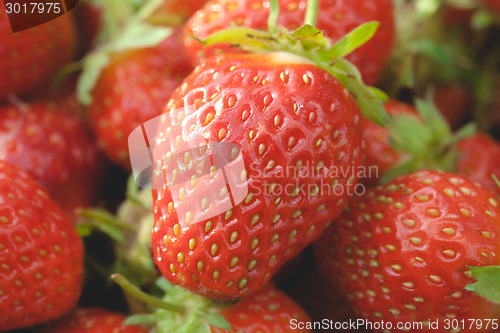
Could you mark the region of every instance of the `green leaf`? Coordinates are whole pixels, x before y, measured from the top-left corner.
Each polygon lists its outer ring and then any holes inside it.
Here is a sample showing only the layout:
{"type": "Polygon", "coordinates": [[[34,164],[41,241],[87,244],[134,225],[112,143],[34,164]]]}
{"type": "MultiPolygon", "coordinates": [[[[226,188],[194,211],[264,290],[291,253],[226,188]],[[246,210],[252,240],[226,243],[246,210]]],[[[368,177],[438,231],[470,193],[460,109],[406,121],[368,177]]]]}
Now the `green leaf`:
{"type": "Polygon", "coordinates": [[[291,36],[296,39],[302,42],[306,48],[321,47],[325,47],[328,45],[328,41],[320,30],[313,26],[305,24],[294,31],[291,36]]]}
{"type": "Polygon", "coordinates": [[[500,266],[496,266],[476,267],[469,266],[468,268],[472,271],[472,276],[478,281],[474,283],[466,286],[465,289],[473,292],[487,299],[500,304],[500,266]]]}
{"type": "Polygon", "coordinates": [[[268,32],[260,30],[242,27],[233,28],[227,29],[216,32],[208,37],[202,42],[205,46],[209,46],[219,44],[227,44],[242,45],[245,49],[254,50],[265,50],[270,48],[273,38],[268,32]]]}
{"type": "Polygon", "coordinates": [[[107,53],[95,53],[88,56],[83,60],[84,64],[84,71],[80,75],[77,86],[77,94],[80,101],[83,105],[87,105],[91,104],[92,100],[91,93],[93,89],[99,78],[100,74],[104,67],[106,67],[109,61],[109,57],[107,53]]]}
{"type": "Polygon", "coordinates": [[[225,317],[218,313],[211,312],[207,312],[203,317],[203,319],[207,321],[212,326],[228,330],[232,329],[230,324],[225,317]]]}
{"type": "Polygon", "coordinates": [[[415,105],[425,124],[432,132],[432,137],[433,141],[437,144],[442,142],[447,139],[451,137],[452,132],[448,123],[441,113],[437,108],[432,100],[432,98],[428,98],[429,101],[425,101],[421,99],[417,99],[415,102],[415,105]]]}
{"type": "Polygon", "coordinates": [[[398,114],[392,116],[391,121],[389,124],[390,141],[392,146],[399,151],[405,152],[420,156],[427,151],[428,146],[432,139],[432,133],[429,128],[423,125],[415,116],[408,114],[398,114]]]}
{"type": "Polygon", "coordinates": [[[445,45],[437,41],[432,40],[427,38],[420,38],[416,43],[416,47],[420,52],[422,54],[428,57],[438,64],[447,67],[454,66],[452,57],[451,56],[445,45]]]}
{"type": "Polygon", "coordinates": [[[156,316],[153,312],[149,314],[137,314],[129,316],[124,322],[124,325],[136,325],[147,324],[151,325],[155,324],[156,320],[156,316]]]}
{"type": "Polygon", "coordinates": [[[386,102],[389,100],[389,97],[385,92],[378,88],[371,86],[366,87],[377,96],[381,101],[385,103],[386,102]]]}
{"type": "Polygon", "coordinates": [[[347,55],[364,44],[372,38],[376,32],[380,24],[380,23],[376,21],[372,21],[361,25],[351,31],[332,46],[328,52],[328,55],[332,57],[343,57],[347,55]]]}
{"type": "Polygon", "coordinates": [[[389,117],[386,112],[382,102],[375,92],[367,88],[362,81],[358,70],[352,63],[342,58],[338,58],[333,68],[329,67],[322,67],[336,77],[348,91],[349,91],[356,101],[363,115],[370,120],[381,126],[386,126],[389,122],[389,117]]]}
{"type": "Polygon", "coordinates": [[[127,25],[122,33],[112,44],[112,50],[118,52],[134,49],[138,49],[152,47],[158,45],[172,34],[173,30],[172,28],[156,26],[140,21],[134,21],[127,25]]]}

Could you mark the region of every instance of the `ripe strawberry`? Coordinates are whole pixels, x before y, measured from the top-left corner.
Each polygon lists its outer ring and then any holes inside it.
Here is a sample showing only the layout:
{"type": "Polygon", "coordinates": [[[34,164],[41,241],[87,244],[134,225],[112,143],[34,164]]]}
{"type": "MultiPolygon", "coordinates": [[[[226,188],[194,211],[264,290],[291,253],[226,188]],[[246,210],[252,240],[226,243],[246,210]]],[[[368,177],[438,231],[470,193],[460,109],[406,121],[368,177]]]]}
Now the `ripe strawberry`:
{"type": "Polygon", "coordinates": [[[220,314],[224,316],[231,326],[231,330],[224,329],[216,327],[211,327],[211,333],[224,333],[237,332],[254,333],[265,332],[282,333],[294,331],[295,332],[311,332],[313,331],[305,326],[311,321],[309,317],[300,306],[284,293],[279,290],[271,284],[267,285],[254,294],[244,298],[234,305],[221,311],[220,314]]]}
{"type": "Polygon", "coordinates": [[[207,2],[209,0],[165,0],[162,4],[148,19],[148,21],[157,24],[170,24],[174,23],[181,24],[183,23],[207,2]]]}
{"type": "MultiPolygon", "coordinates": [[[[390,143],[389,138],[389,130],[363,118],[364,135],[365,139],[365,164],[370,170],[367,174],[367,178],[363,179],[363,182],[368,185],[375,185],[379,184],[382,177],[390,168],[404,160],[405,154],[393,148],[390,143]]],[[[419,117],[414,107],[396,100],[391,100],[385,104],[385,110],[390,115],[398,115],[402,114],[419,117]]]]}
{"type": "Polygon", "coordinates": [[[90,136],[88,131],[81,119],[66,109],[71,107],[60,102],[38,102],[30,104],[8,105],[0,106],[0,140],[2,144],[2,159],[17,166],[27,172],[33,177],[49,192],[51,196],[65,211],[71,215],[76,207],[91,205],[99,185],[102,169],[102,165],[97,148],[90,136]]]}
{"type": "Polygon", "coordinates": [[[78,300],[81,289],[83,270],[83,244],[74,227],[58,206],[51,200],[46,192],[26,173],[4,162],[0,161],[0,225],[0,331],[6,331],[49,321],[71,310],[78,300]]]}
{"type": "Polygon", "coordinates": [[[138,326],[126,325],[123,324],[126,318],[119,314],[111,312],[107,310],[96,308],[77,309],[70,314],[48,325],[43,331],[47,333],[79,333],[83,332],[92,333],[147,333],[149,331],[138,326]]]}
{"type": "MultiPolygon", "coordinates": [[[[500,210],[493,194],[470,180],[448,173],[432,171],[420,171],[407,176],[399,177],[388,184],[368,191],[365,195],[352,200],[347,211],[325,232],[315,248],[317,258],[324,271],[336,287],[339,283],[358,313],[373,322],[385,321],[393,324],[392,332],[404,332],[395,328],[397,322],[423,322],[440,320],[439,332],[449,331],[443,326],[445,319],[467,320],[471,318],[477,319],[498,318],[500,314],[500,307],[463,288],[473,282],[468,266],[480,266],[499,265],[500,241],[500,210]]],[[[477,332],[466,327],[460,332],[477,332]]],[[[424,326],[423,332],[433,332],[424,326]]],[[[497,329],[477,330],[493,332],[497,329]]]]}
{"type": "Polygon", "coordinates": [[[338,216],[357,183],[356,169],[361,163],[361,116],[353,98],[334,76],[301,57],[282,52],[250,55],[228,54],[212,58],[199,65],[174,93],[167,106],[155,140],[154,155],[156,161],[172,156],[164,165],[153,191],[155,222],[152,234],[152,246],[156,263],[168,280],[207,297],[221,299],[232,299],[254,292],[265,284],[283,264],[319,236],[326,223],[338,216]],[[224,177],[215,171],[233,162],[225,174],[231,178],[230,190],[225,186],[224,177]],[[210,153],[218,160],[212,166],[210,153]]]}
{"type": "Polygon", "coordinates": [[[0,12],[0,55],[0,92],[0,101],[5,100],[11,95],[28,95],[48,82],[57,70],[72,60],[76,51],[76,33],[72,15],[64,15],[54,20],[24,31],[12,33],[7,14],[2,5],[0,12]]]}
{"type": "Polygon", "coordinates": [[[500,197],[500,190],[491,176],[494,175],[500,180],[500,161],[498,160],[500,156],[500,144],[486,134],[478,133],[473,136],[463,139],[458,146],[460,157],[457,163],[456,172],[461,175],[479,183],[500,197]]]}
{"type": "Polygon", "coordinates": [[[113,54],[110,62],[102,71],[92,93],[92,101],[89,107],[89,117],[100,147],[108,158],[126,169],[130,169],[130,162],[128,152],[128,136],[135,128],[151,118],[159,115],[172,93],[192,69],[182,47],[180,31],[176,32],[156,47],[131,50],[113,54]]]}
{"type": "MultiPolygon", "coordinates": [[[[367,43],[347,57],[359,68],[364,80],[368,84],[375,84],[378,80],[382,70],[391,52],[394,35],[393,8],[391,0],[366,0],[358,1],[336,0],[320,1],[316,27],[322,30],[325,36],[336,41],[360,24],[375,20],[380,22],[380,26],[374,37],[367,43]]],[[[200,39],[204,39],[217,31],[237,26],[242,26],[263,30],[267,30],[267,18],[269,14],[269,0],[215,0],[209,2],[186,23],[184,44],[193,63],[198,63],[211,55],[239,51],[227,44],[221,44],[205,48],[189,35],[194,36],[200,39]]],[[[292,30],[301,26],[304,19],[307,0],[286,0],[280,2],[280,11],[277,24],[292,30]]]]}

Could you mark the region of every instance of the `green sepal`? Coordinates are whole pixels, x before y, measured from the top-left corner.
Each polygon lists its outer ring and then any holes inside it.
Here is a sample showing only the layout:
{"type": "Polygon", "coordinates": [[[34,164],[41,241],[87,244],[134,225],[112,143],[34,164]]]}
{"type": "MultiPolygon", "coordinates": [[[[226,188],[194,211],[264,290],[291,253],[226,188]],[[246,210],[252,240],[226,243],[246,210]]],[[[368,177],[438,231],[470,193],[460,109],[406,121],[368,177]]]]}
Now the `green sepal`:
{"type": "Polygon", "coordinates": [[[415,105],[424,122],[428,128],[432,131],[432,136],[435,142],[437,143],[441,142],[447,138],[451,137],[452,132],[448,123],[432,101],[432,97],[428,98],[429,102],[419,99],[415,100],[415,105]]]}
{"type": "Polygon", "coordinates": [[[334,44],[328,51],[328,56],[339,57],[343,57],[349,54],[364,44],[368,41],[374,36],[380,25],[380,23],[376,21],[373,21],[362,24],[351,31],[346,35],[334,44]]]}
{"type": "Polygon", "coordinates": [[[494,19],[490,12],[486,10],[478,10],[473,13],[473,15],[471,19],[471,26],[474,31],[480,31],[484,30],[489,27],[494,23],[494,19]]]}
{"type": "Polygon", "coordinates": [[[142,325],[144,324],[153,326],[156,322],[156,318],[155,314],[151,313],[147,314],[138,314],[132,315],[126,318],[126,320],[122,323],[125,325],[142,325]]]}
{"type": "Polygon", "coordinates": [[[388,127],[389,131],[389,140],[393,148],[399,151],[408,153],[419,156],[427,150],[432,139],[432,131],[418,119],[415,116],[407,114],[399,114],[393,116],[388,127]]]}
{"type": "Polygon", "coordinates": [[[491,175],[497,186],[498,187],[500,188],[500,182],[497,177],[493,174],[491,175]]]}
{"type": "Polygon", "coordinates": [[[356,101],[364,117],[383,127],[389,123],[389,117],[386,112],[382,101],[376,93],[365,86],[360,77],[359,72],[355,66],[344,58],[338,58],[333,67],[342,71],[343,72],[336,72],[323,67],[325,69],[335,76],[350,93],[356,101]]]}
{"type": "Polygon", "coordinates": [[[472,272],[472,276],[478,281],[465,287],[466,290],[471,291],[493,302],[500,303],[500,266],[495,266],[477,267],[469,266],[470,271],[472,272]]]}
{"type": "Polygon", "coordinates": [[[329,43],[320,30],[313,26],[305,24],[294,31],[291,36],[297,40],[301,41],[306,49],[311,49],[317,47],[327,47],[329,43]]]}
{"type": "Polygon", "coordinates": [[[126,242],[126,239],[124,233],[127,230],[135,230],[133,226],[123,223],[117,219],[110,213],[104,209],[96,208],[84,209],[78,211],[79,219],[76,225],[77,231],[79,231],[81,236],[89,236],[93,230],[98,230],[107,235],[115,241],[122,244],[126,242]]]}
{"type": "Polygon", "coordinates": [[[225,317],[218,313],[212,312],[207,312],[203,315],[203,319],[208,322],[212,326],[228,330],[231,330],[231,326],[230,324],[225,317]]]}
{"type": "Polygon", "coordinates": [[[243,27],[237,27],[235,28],[225,29],[214,33],[202,41],[203,45],[208,46],[219,44],[231,44],[241,46],[243,50],[254,51],[264,51],[268,49],[272,49],[272,45],[271,43],[273,39],[268,32],[261,30],[243,27]]]}
{"type": "Polygon", "coordinates": [[[109,62],[109,56],[105,53],[93,53],[95,54],[90,54],[83,59],[83,67],[84,69],[80,75],[76,89],[77,95],[80,101],[84,105],[88,105],[92,102],[92,98],[91,93],[99,78],[101,71],[106,67],[109,62]]]}
{"type": "Polygon", "coordinates": [[[381,184],[387,184],[395,178],[399,176],[406,175],[410,174],[416,170],[421,170],[421,163],[418,159],[412,158],[404,161],[396,165],[388,170],[382,175],[381,180],[381,184]]]}

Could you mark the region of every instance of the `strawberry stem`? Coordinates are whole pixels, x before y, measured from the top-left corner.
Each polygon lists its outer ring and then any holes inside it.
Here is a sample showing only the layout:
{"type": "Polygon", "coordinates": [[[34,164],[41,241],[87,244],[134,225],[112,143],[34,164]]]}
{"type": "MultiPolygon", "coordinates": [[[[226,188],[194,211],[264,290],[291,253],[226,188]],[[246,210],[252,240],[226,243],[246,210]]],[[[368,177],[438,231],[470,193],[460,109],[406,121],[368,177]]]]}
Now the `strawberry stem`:
{"type": "Polygon", "coordinates": [[[279,1],[277,0],[270,0],[270,10],[268,18],[268,28],[270,33],[272,34],[276,33],[277,20],[279,15],[279,1]]]}
{"type": "Polygon", "coordinates": [[[305,15],[305,20],[304,24],[314,26],[316,26],[318,9],[318,0],[308,0],[307,7],[305,15]]]}
{"type": "Polygon", "coordinates": [[[167,303],[162,300],[147,294],[142,291],[131,283],[123,276],[120,274],[116,273],[111,276],[111,279],[121,287],[125,291],[139,300],[154,307],[167,310],[173,312],[179,313],[183,313],[185,309],[181,306],[176,305],[167,303]]]}

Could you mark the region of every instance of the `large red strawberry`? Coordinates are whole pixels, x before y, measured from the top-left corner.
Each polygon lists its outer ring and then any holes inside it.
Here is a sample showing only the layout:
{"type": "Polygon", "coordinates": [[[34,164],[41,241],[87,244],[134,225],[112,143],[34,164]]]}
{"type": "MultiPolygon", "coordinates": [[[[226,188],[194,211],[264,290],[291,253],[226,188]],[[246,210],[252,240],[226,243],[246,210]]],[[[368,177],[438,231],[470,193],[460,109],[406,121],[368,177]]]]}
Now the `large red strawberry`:
{"type": "Polygon", "coordinates": [[[312,332],[311,321],[309,317],[300,306],[296,303],[288,296],[269,283],[256,293],[252,295],[242,299],[236,304],[221,311],[220,314],[225,317],[232,329],[230,330],[214,327],[210,328],[212,333],[224,333],[239,332],[252,333],[267,332],[272,333],[299,332],[312,332]]]}
{"type": "Polygon", "coordinates": [[[456,166],[456,172],[463,176],[481,184],[500,197],[500,189],[495,182],[492,176],[493,174],[500,180],[500,143],[487,135],[482,133],[477,133],[474,135],[464,139],[459,143],[458,148],[460,156],[456,166]]]}
{"type": "Polygon", "coordinates": [[[112,54],[108,64],[102,71],[92,93],[92,99],[89,109],[89,117],[100,147],[109,159],[125,168],[130,170],[130,163],[128,151],[128,137],[132,131],[146,121],[159,115],[172,93],[192,69],[182,46],[180,31],[176,32],[155,47],[137,49],[112,54]]]}
{"type": "Polygon", "coordinates": [[[0,332],[45,322],[62,315],[73,308],[80,296],[83,272],[83,244],[72,224],[61,210],[35,181],[23,171],[0,160],[0,230],[0,332]]]}
{"type": "Polygon", "coordinates": [[[155,139],[149,138],[150,143],[158,143],[154,148],[155,161],[163,160],[162,172],[155,181],[154,202],[155,224],[152,235],[154,258],[162,273],[172,282],[211,298],[232,299],[256,291],[269,280],[282,264],[319,237],[326,223],[340,214],[357,182],[356,168],[361,165],[361,115],[353,98],[335,77],[304,58],[287,53],[277,52],[251,55],[230,54],[212,58],[197,67],[173,95],[166,108],[155,139]]]}
{"type": "MultiPolygon", "coordinates": [[[[423,329],[413,325],[411,331],[433,332],[425,323],[439,321],[438,332],[453,332],[454,325],[446,328],[446,322],[455,319],[459,321],[473,319],[482,320],[500,318],[500,307],[465,289],[468,284],[474,282],[469,266],[500,265],[500,210],[493,194],[476,183],[453,174],[433,171],[421,171],[405,176],[399,177],[385,186],[378,187],[351,201],[348,210],[325,232],[315,248],[316,256],[329,279],[343,290],[359,314],[373,322],[392,323],[391,332],[403,332],[402,327],[396,327],[398,322],[424,323],[423,329]]],[[[497,327],[483,325],[480,331],[469,325],[460,325],[460,332],[497,332],[497,327]]]]}
{"type": "Polygon", "coordinates": [[[136,323],[142,323],[150,327],[155,327],[165,332],[234,333],[238,332],[253,333],[283,333],[294,332],[305,333],[312,332],[311,319],[304,310],[287,295],[270,283],[251,295],[243,297],[235,303],[225,302],[214,302],[178,286],[173,285],[163,278],[157,279],[156,284],[165,294],[162,299],[147,295],[132,285],[122,275],[116,274],[111,277],[123,288],[147,303],[157,308],[153,313],[146,315],[141,314],[129,317],[129,321],[136,323]]]}
{"type": "Polygon", "coordinates": [[[53,199],[67,212],[71,214],[75,208],[92,204],[101,179],[102,165],[98,150],[82,120],[68,110],[69,106],[62,101],[56,102],[38,102],[30,104],[4,105],[0,107],[0,125],[1,159],[15,165],[31,174],[50,194],[53,199]]]}
{"type": "Polygon", "coordinates": [[[76,51],[76,33],[72,15],[64,15],[54,20],[24,31],[13,33],[10,26],[7,14],[2,3],[0,10],[0,56],[0,101],[6,99],[11,95],[28,95],[51,80],[56,71],[72,60],[76,51]]]}
{"type": "Polygon", "coordinates": [[[119,314],[102,309],[96,308],[82,308],[74,311],[68,315],[48,325],[43,331],[47,333],[121,333],[146,333],[149,331],[139,326],[127,325],[122,324],[127,318],[119,314]]]}
{"type": "MultiPolygon", "coordinates": [[[[394,33],[393,8],[390,0],[326,0],[319,2],[319,8],[316,25],[331,40],[336,41],[356,27],[369,21],[380,21],[380,27],[373,39],[347,57],[360,69],[365,82],[369,84],[375,84],[378,80],[382,70],[391,52],[394,33]]],[[[238,52],[238,49],[227,44],[214,45],[207,48],[191,37],[192,35],[202,40],[217,31],[237,26],[242,26],[257,29],[268,30],[267,20],[269,12],[269,0],[215,0],[209,2],[190,19],[185,28],[185,46],[194,64],[211,55],[226,52],[238,52]]],[[[285,0],[279,2],[280,8],[278,24],[292,30],[301,26],[304,20],[307,2],[306,0],[285,0]]]]}

